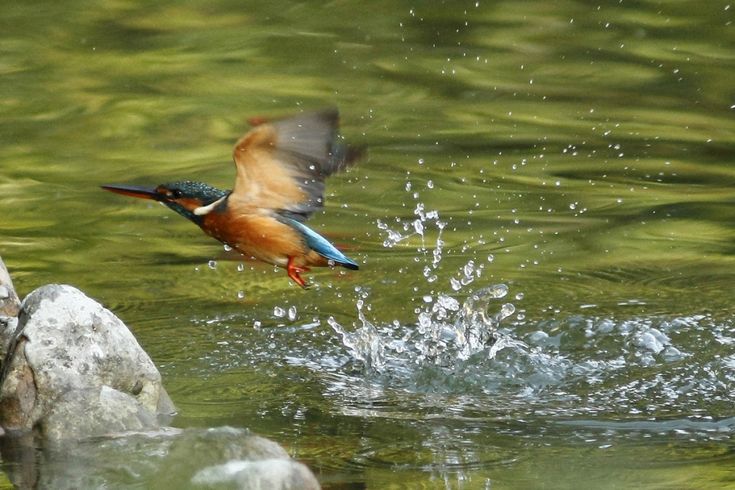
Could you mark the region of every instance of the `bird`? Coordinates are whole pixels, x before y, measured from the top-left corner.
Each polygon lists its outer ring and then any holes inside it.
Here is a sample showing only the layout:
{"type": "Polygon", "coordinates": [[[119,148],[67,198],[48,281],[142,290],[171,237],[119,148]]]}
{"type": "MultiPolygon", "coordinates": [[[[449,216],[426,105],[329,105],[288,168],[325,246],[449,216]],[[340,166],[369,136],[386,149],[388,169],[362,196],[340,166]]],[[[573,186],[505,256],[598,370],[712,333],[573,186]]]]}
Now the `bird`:
{"type": "Polygon", "coordinates": [[[198,225],[205,233],[244,255],[286,269],[288,277],[305,290],[310,286],[300,275],[312,267],[339,266],[353,270],[359,270],[359,264],[348,257],[325,238],[305,224],[306,219],[324,206],[325,178],[354,165],[362,154],[364,149],[345,144],[338,131],[339,116],[338,109],[332,108],[279,119],[253,118],[248,121],[253,127],[238,140],[233,150],[236,178],[232,190],[223,190],[205,183],[185,180],[162,184],[155,187],[121,184],[104,184],[101,188],[118,194],[157,201],[198,225]]]}

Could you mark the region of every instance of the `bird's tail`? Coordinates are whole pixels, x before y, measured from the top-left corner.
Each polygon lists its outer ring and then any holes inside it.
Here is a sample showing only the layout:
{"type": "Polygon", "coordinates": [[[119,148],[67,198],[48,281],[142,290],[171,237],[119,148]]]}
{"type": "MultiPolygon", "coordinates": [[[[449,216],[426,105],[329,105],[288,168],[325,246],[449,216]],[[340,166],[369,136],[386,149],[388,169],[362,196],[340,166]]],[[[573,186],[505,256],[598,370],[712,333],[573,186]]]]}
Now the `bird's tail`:
{"type": "Polygon", "coordinates": [[[346,256],[326,239],[305,225],[291,218],[280,216],[279,220],[300,232],[309,247],[328,260],[332,261],[336,264],[351,270],[358,270],[359,266],[356,262],[346,256]]]}

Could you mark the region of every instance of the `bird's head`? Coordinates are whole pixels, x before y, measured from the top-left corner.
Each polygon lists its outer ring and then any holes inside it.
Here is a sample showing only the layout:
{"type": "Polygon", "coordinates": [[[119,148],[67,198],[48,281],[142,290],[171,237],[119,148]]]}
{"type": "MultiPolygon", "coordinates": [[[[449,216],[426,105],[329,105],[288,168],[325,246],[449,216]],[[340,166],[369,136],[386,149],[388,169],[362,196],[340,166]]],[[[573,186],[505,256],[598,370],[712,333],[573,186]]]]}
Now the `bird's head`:
{"type": "Polygon", "coordinates": [[[159,201],[178,213],[196,223],[200,225],[204,216],[221,205],[225,206],[224,202],[229,192],[213,187],[201,182],[184,181],[158,185],[154,188],[140,186],[115,184],[102,186],[103,189],[123,195],[159,201]]]}

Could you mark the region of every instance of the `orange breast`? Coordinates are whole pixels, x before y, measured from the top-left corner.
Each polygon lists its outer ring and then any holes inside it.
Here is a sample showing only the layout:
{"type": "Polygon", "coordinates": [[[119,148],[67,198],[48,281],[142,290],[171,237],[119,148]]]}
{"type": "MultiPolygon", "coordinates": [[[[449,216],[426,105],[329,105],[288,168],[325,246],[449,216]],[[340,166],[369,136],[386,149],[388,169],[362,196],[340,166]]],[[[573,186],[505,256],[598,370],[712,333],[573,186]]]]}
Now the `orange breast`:
{"type": "Polygon", "coordinates": [[[301,258],[305,259],[310,250],[296,230],[268,215],[253,213],[236,213],[229,210],[222,212],[213,212],[204,216],[202,228],[209,235],[231,246],[247,256],[251,256],[257,259],[280,266],[285,266],[289,257],[301,258]]]}

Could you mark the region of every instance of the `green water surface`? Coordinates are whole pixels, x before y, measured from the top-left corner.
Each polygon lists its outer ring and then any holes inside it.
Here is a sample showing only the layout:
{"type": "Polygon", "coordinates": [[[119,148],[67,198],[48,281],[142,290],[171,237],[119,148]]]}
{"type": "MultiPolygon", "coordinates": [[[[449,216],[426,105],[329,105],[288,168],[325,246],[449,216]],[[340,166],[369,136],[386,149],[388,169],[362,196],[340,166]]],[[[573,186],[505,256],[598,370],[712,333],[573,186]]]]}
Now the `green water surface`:
{"type": "Polygon", "coordinates": [[[0,13],[0,251],[21,296],[46,283],[71,283],[106,305],[126,322],[161,370],[179,412],[176,427],[243,426],[279,442],[315,472],[325,488],[444,488],[455,489],[596,488],[731,488],[735,483],[734,433],[735,359],[733,287],[735,283],[735,4],[717,0],[357,2],[118,1],[3,2],[0,13]],[[317,287],[303,292],[279,270],[233,256],[191,224],[159,205],[102,192],[100,183],[156,184],[190,178],[228,189],[235,178],[230,149],[253,115],[282,115],[329,106],[339,106],[345,139],[369,149],[359,166],[328,181],[327,207],[309,222],[361,263],[361,271],[323,270],[308,274],[317,287]],[[448,373],[406,355],[390,373],[351,366],[354,356],[326,321],[331,316],[348,330],[359,329],[358,300],[368,321],[389,333],[415,332],[419,314],[444,294],[463,302],[473,289],[507,283],[516,313],[502,324],[507,334],[529,345],[527,351],[502,350],[495,360],[479,353],[448,373]],[[680,355],[645,343],[652,329],[666,334],[680,355]],[[468,267],[472,282],[457,288],[468,267]]]}

